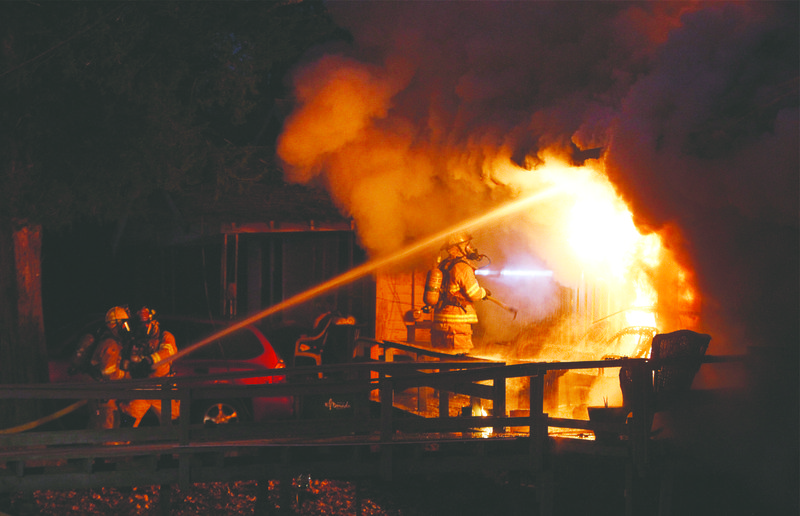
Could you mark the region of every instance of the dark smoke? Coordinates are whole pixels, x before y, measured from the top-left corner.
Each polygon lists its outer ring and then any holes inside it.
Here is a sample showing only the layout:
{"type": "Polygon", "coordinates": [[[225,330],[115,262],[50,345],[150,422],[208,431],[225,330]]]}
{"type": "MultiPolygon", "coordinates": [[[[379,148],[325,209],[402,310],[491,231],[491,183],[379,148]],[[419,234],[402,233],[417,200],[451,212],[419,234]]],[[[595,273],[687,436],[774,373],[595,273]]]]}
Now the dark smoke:
{"type": "Polygon", "coordinates": [[[493,176],[492,165],[500,158],[535,171],[544,150],[570,156],[577,150],[602,148],[608,175],[631,207],[641,231],[658,231],[688,270],[694,271],[702,295],[706,331],[714,335],[711,351],[740,353],[753,344],[796,347],[800,333],[798,217],[798,11],[796,2],[679,3],[675,2],[334,2],[328,5],[338,22],[353,33],[354,44],[329,50],[297,73],[296,90],[301,107],[289,122],[280,147],[289,180],[324,182],[345,211],[357,220],[363,244],[371,251],[384,252],[474,214],[514,194],[514,188],[493,176]],[[308,130],[309,119],[319,124],[308,130]]]}
{"type": "Polygon", "coordinates": [[[741,353],[746,345],[797,345],[798,328],[798,118],[798,61],[797,4],[759,4],[710,5],[682,17],[682,28],[673,32],[652,58],[650,72],[630,88],[612,127],[606,160],[613,180],[627,198],[641,227],[657,229],[674,224],[677,233],[673,243],[696,274],[720,336],[741,353]]]}

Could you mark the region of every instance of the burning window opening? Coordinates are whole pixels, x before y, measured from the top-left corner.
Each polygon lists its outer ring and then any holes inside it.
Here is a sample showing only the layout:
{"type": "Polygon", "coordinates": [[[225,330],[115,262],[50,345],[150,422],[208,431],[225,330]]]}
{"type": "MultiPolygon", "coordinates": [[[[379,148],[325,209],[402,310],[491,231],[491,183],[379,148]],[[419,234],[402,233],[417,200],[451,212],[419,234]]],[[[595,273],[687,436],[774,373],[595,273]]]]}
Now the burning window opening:
{"type": "MultiPolygon", "coordinates": [[[[519,237],[493,243],[501,254],[511,258],[505,263],[496,259],[494,268],[477,270],[482,283],[500,298],[520,308],[520,323],[515,325],[484,306],[481,314],[480,357],[505,361],[572,361],[627,357],[646,358],[654,335],[679,329],[696,329],[680,314],[693,313],[698,300],[688,273],[677,264],[657,233],[643,234],[635,227],[632,213],[618,195],[604,173],[601,162],[591,161],[580,167],[569,166],[553,158],[536,169],[539,186],[558,187],[558,198],[533,206],[514,221],[516,235],[531,233],[529,252],[541,255],[546,266],[526,267],[506,249],[519,243],[519,237]],[[509,335],[511,326],[516,332],[499,343],[491,341],[499,334],[509,335]],[[540,296],[537,291],[547,291],[548,297],[540,296]]],[[[599,370],[566,371],[555,379],[547,412],[556,417],[588,419],[588,406],[621,406],[622,398],[617,377],[620,368],[603,368],[599,370]]],[[[529,172],[508,165],[499,176],[516,185],[516,177],[523,174],[530,185],[529,172]]],[[[521,405],[511,409],[526,409],[521,405]]]]}

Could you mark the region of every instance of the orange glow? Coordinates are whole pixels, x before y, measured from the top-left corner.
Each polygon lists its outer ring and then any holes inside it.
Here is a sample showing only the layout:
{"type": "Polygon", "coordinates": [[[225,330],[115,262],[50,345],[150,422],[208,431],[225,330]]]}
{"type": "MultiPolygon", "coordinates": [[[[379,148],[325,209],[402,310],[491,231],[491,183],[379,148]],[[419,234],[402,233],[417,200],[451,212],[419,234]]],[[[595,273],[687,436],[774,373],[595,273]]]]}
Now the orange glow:
{"type": "MultiPolygon", "coordinates": [[[[534,237],[533,251],[542,256],[553,273],[553,279],[573,291],[573,303],[560,328],[531,347],[529,335],[520,335],[520,358],[547,361],[601,360],[608,357],[647,357],[652,336],[680,329],[686,318],[675,317],[694,302],[696,290],[692,283],[693,275],[678,264],[658,233],[642,234],[635,225],[632,213],[608,179],[601,161],[590,160],[580,167],[568,165],[557,157],[551,155],[533,173],[505,164],[493,175],[525,192],[556,187],[560,193],[549,202],[534,206],[525,215],[534,237]]],[[[560,417],[587,418],[587,406],[619,406],[623,402],[618,379],[619,367],[569,372],[559,379],[558,400],[552,400],[551,413],[560,417]]]]}
{"type": "MultiPolygon", "coordinates": [[[[591,289],[595,300],[599,284],[607,292],[606,307],[592,309],[591,319],[610,315],[613,303],[615,310],[637,307],[652,307],[658,304],[658,290],[649,271],[659,267],[665,255],[660,237],[654,233],[643,235],[636,229],[631,212],[607,178],[601,161],[590,161],[582,167],[569,166],[555,156],[550,156],[536,171],[534,182],[529,171],[517,170],[506,164],[497,175],[506,181],[524,190],[553,186],[558,187],[560,193],[556,201],[527,214],[533,227],[549,226],[553,240],[539,245],[536,250],[543,253],[548,262],[554,269],[554,279],[567,286],[576,285],[576,290],[591,289]]],[[[648,312],[632,311],[627,314],[630,324],[656,326],[655,316],[651,308],[648,312]]]]}

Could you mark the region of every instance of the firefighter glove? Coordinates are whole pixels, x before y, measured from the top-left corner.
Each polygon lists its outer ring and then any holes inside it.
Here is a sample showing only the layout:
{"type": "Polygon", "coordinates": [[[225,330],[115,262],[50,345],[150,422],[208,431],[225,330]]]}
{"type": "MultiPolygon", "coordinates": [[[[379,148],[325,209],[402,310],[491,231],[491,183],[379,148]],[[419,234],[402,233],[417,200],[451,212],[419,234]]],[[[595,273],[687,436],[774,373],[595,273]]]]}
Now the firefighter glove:
{"type": "Polygon", "coordinates": [[[492,295],[491,291],[488,289],[484,288],[485,292],[485,295],[483,299],[486,299],[492,295]]]}

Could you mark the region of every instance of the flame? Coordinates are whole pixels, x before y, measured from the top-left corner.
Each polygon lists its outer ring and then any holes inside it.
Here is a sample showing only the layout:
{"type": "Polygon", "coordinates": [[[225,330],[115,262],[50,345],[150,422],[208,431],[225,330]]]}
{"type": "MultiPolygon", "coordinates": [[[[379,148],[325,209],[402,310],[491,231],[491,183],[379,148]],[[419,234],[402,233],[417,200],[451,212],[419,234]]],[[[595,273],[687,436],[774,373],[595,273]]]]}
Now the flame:
{"type": "MultiPolygon", "coordinates": [[[[558,198],[543,206],[535,206],[526,215],[533,233],[541,234],[544,226],[552,241],[537,240],[534,250],[543,254],[555,281],[571,288],[575,294],[572,316],[566,321],[562,333],[566,338],[547,336],[531,359],[549,361],[599,360],[607,356],[647,356],[650,338],[655,334],[676,330],[677,318],[664,316],[667,309],[678,310],[696,303],[696,290],[692,284],[693,274],[679,266],[657,232],[644,233],[637,228],[632,212],[607,177],[602,160],[589,160],[582,166],[570,166],[555,156],[549,156],[536,170],[535,175],[506,166],[498,176],[523,190],[550,187],[559,188],[558,198]]],[[[619,405],[622,400],[617,376],[619,368],[604,368],[601,372],[584,370],[563,377],[558,381],[575,384],[559,389],[559,396],[570,398],[558,400],[553,412],[565,417],[586,417],[585,406],[619,405]]],[[[501,269],[484,273],[487,281],[504,276],[501,269]]]]}
{"type": "MultiPolygon", "coordinates": [[[[472,408],[472,416],[482,417],[486,417],[489,415],[487,410],[482,406],[476,406],[472,408]]],[[[493,427],[482,427],[477,429],[480,437],[485,438],[491,437],[493,433],[493,427]]]]}
{"type": "MultiPolygon", "coordinates": [[[[550,235],[558,235],[555,243],[546,244],[535,250],[551,255],[546,259],[553,267],[554,278],[562,284],[586,288],[588,283],[601,284],[615,297],[613,301],[619,309],[634,307],[652,307],[658,304],[658,290],[651,270],[659,268],[663,260],[668,259],[660,236],[655,233],[643,234],[636,227],[632,213],[609,180],[600,160],[588,160],[584,166],[570,166],[557,156],[551,154],[536,170],[536,175],[507,164],[499,167],[495,176],[524,190],[530,188],[557,187],[561,193],[557,201],[549,204],[543,209],[532,210],[528,215],[532,227],[550,226],[550,235]]],[[[656,326],[655,315],[650,312],[632,311],[628,314],[630,324],[656,326]]],[[[610,307],[606,307],[606,314],[595,311],[594,316],[601,317],[610,314],[610,307]]],[[[686,282],[687,275],[683,274],[681,281],[686,282]]]]}
{"type": "Polygon", "coordinates": [[[568,241],[585,270],[595,271],[599,274],[606,273],[616,278],[624,277],[626,264],[630,262],[630,256],[641,237],[633,224],[632,217],[627,208],[615,194],[610,184],[593,175],[586,175],[583,184],[575,183],[574,203],[566,223],[566,232],[568,241]]]}

